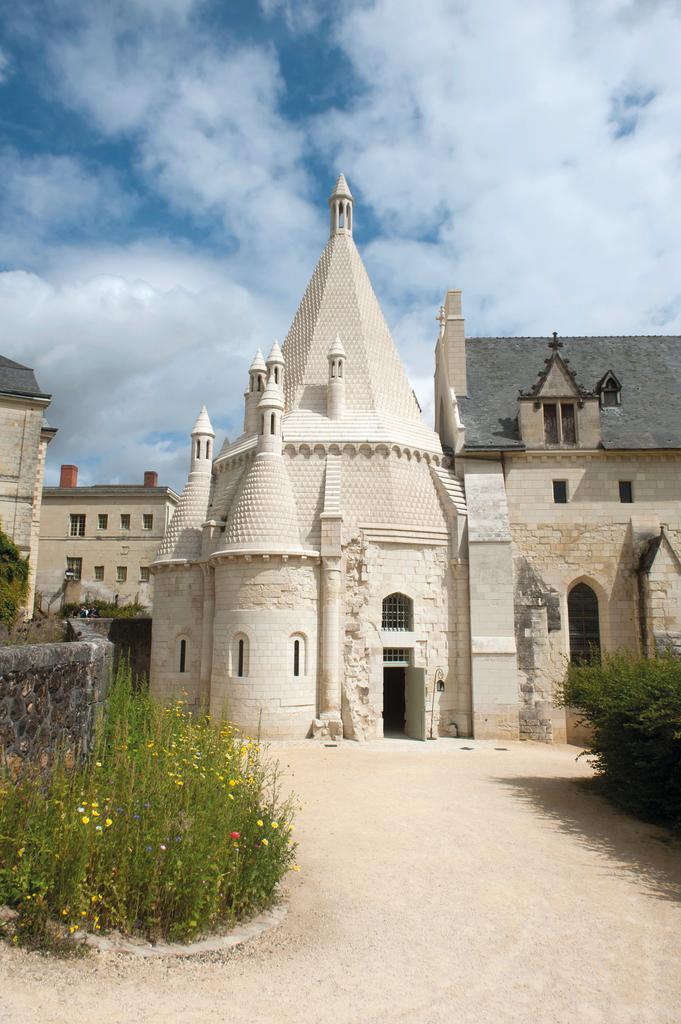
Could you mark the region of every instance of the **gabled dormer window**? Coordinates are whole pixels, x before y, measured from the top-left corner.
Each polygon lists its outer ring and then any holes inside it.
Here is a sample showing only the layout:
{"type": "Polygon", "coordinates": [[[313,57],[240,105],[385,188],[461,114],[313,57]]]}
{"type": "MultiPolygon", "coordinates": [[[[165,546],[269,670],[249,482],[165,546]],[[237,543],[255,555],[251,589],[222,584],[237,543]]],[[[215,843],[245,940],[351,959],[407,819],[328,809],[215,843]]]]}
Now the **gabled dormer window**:
{"type": "Polygon", "coordinates": [[[618,407],[621,403],[621,384],[615,374],[610,371],[606,373],[597,386],[597,390],[599,394],[601,408],[613,408],[618,407]]]}

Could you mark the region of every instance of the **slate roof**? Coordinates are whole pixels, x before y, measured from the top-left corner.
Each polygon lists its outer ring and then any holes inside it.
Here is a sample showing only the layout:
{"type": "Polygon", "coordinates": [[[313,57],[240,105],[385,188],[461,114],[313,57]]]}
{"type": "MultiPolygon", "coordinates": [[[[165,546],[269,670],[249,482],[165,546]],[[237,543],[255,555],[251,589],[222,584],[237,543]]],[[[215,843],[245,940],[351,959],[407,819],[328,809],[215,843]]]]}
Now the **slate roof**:
{"type": "MultiPolygon", "coordinates": [[[[681,336],[602,336],[598,337],[561,337],[561,355],[570,361],[569,368],[575,371],[578,384],[589,391],[593,390],[607,371],[612,371],[622,384],[621,406],[601,410],[602,440],[604,449],[626,449],[681,448],[681,336]]],[[[549,337],[467,338],[466,343],[468,397],[459,398],[460,413],[466,429],[465,449],[523,449],[518,430],[518,394],[532,387],[550,354],[549,337]]]]}
{"type": "Polygon", "coordinates": [[[32,369],[1,356],[0,357],[0,393],[48,399],[52,396],[42,392],[37,382],[32,369]]]}

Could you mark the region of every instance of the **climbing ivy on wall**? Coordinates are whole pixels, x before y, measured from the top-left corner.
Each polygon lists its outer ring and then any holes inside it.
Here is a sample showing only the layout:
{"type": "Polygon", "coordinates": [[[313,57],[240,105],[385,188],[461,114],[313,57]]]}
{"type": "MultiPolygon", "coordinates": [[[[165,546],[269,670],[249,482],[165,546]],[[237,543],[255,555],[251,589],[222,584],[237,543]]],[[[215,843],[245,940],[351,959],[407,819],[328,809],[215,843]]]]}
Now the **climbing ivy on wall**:
{"type": "Polygon", "coordinates": [[[28,593],[29,579],[29,565],[28,560],[24,559],[15,545],[3,531],[0,525],[0,622],[11,628],[15,622],[28,593]]]}

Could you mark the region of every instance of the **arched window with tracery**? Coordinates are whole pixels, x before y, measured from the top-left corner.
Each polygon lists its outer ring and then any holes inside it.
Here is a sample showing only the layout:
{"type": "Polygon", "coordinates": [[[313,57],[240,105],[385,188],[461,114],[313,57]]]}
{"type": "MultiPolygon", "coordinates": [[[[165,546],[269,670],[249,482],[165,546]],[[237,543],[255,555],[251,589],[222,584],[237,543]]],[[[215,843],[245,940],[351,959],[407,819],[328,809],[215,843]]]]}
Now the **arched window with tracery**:
{"type": "Polygon", "coordinates": [[[601,643],[598,598],[593,589],[585,583],[579,582],[571,589],[568,596],[568,611],[570,659],[574,664],[587,663],[600,658],[601,643]]]}
{"type": "Polygon", "coordinates": [[[389,631],[411,631],[413,627],[413,604],[410,598],[400,593],[394,593],[383,599],[382,612],[382,629],[389,631]]]}

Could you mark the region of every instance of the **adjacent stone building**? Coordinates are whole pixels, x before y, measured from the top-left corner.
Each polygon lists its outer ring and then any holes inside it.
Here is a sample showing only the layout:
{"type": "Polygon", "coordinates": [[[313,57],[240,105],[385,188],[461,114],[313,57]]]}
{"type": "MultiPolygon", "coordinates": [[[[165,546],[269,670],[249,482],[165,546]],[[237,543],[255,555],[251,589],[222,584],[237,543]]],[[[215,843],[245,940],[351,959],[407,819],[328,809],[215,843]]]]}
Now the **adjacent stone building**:
{"type": "Polygon", "coordinates": [[[144,473],[144,484],[78,486],[78,467],[62,464],[59,487],[44,487],[38,579],[39,606],[43,612],[57,614],[64,602],[79,602],[98,599],[125,604],[135,601],[151,609],[153,602],[153,582],[149,568],[174,512],[179,497],[170,487],[158,486],[157,473],[150,471],[144,473]]]}
{"type": "Polygon", "coordinates": [[[156,580],[151,673],[152,692],[166,699],[184,690],[192,701],[266,736],[341,735],[363,740],[402,730],[416,738],[450,734],[563,741],[575,733],[570,715],[552,705],[568,659],[622,646],[651,650],[681,635],[681,511],[679,403],[668,370],[679,362],[679,338],[465,338],[460,292],[450,291],[441,310],[435,374],[436,430],[425,423],[352,237],[354,201],[342,174],[330,198],[330,235],[283,345],[253,359],[244,397],[244,432],[213,452],[214,433],[205,408],[192,431],[190,476],[152,568],[156,580]]]}
{"type": "Polygon", "coordinates": [[[46,423],[44,416],[52,396],[41,391],[32,369],[0,356],[0,526],[16,545],[24,558],[29,558],[30,582],[25,614],[30,615],[33,609],[39,542],[42,487],[47,446],[57,432],[46,423]]]}

